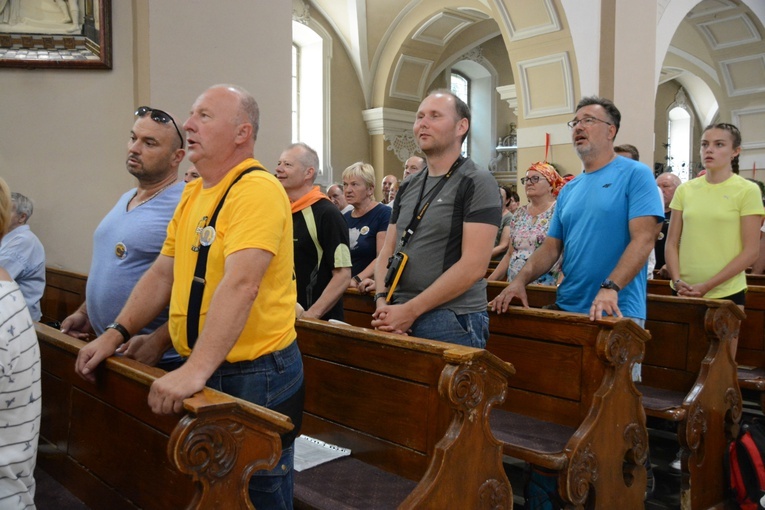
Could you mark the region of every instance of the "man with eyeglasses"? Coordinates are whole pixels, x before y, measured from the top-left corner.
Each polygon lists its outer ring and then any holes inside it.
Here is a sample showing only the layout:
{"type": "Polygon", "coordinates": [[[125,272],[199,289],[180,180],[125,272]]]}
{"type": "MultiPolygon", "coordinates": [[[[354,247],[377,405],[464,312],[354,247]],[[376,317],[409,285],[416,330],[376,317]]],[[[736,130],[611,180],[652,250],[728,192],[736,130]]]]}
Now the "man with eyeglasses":
{"type": "Polygon", "coordinates": [[[574,147],[584,166],[583,173],[562,188],[546,239],[527,262],[522,270],[509,286],[509,292],[492,307],[499,312],[505,311],[512,297],[517,297],[528,307],[525,285],[550,269],[565,249],[562,268],[565,277],[558,289],[556,305],[563,310],[588,314],[591,320],[606,315],[631,317],[642,325],[646,316],[646,263],[664,217],[662,204],[650,169],[640,162],[617,156],[614,151],[614,141],[620,125],[621,114],[611,100],[595,97],[585,97],[577,106],[575,118],[569,122],[574,147]]]}
{"type": "Polygon", "coordinates": [[[181,367],[156,380],[151,387],[147,403],[156,414],[180,413],[184,400],[207,386],[287,415],[296,427],[282,438],[282,455],[273,470],[254,472],[249,484],[249,495],[256,509],[292,508],[293,472],[293,441],[301,426],[304,391],[302,358],[296,340],[295,322],[297,297],[293,274],[293,236],[291,207],[284,187],[253,156],[259,124],[259,107],[250,93],[235,85],[214,85],[197,98],[183,126],[187,134],[189,158],[201,177],[187,184],[169,227],[160,256],[138,282],[115,322],[115,331],[109,330],[80,350],[75,366],[77,373],[90,382],[95,380],[94,369],[129,335],[139,329],[170,303],[169,331],[173,345],[186,360],[181,367]]]}
{"type": "MultiPolygon", "coordinates": [[[[184,157],[184,139],[172,116],[161,110],[143,106],[135,112],[136,118],[128,140],[126,165],[128,172],[137,179],[138,185],[122,195],[94,232],[92,261],[86,289],[86,301],[71,315],[62,322],[60,331],[77,338],[86,339],[93,333],[98,336],[115,327],[113,323],[135,285],[159,254],[166,235],[167,226],[180,199],[184,183],[178,182],[178,168],[184,157]]],[[[166,309],[127,343],[120,346],[120,352],[147,364],[170,370],[180,365],[181,357],[170,345],[167,325],[168,313],[166,309]],[[165,339],[157,343],[148,341],[152,336],[165,339]],[[164,347],[155,349],[155,345],[164,347]]]]}
{"type": "MultiPolygon", "coordinates": [[[[621,114],[611,100],[597,97],[585,97],[579,102],[574,119],[568,123],[574,147],[584,166],[583,172],[561,189],[554,214],[545,241],[532,255],[501,298],[494,300],[490,306],[499,313],[504,312],[514,296],[528,308],[526,285],[548,271],[564,252],[562,271],[565,276],[557,291],[555,307],[567,311],[588,314],[591,320],[607,315],[630,318],[643,327],[646,315],[647,261],[664,218],[662,202],[655,185],[652,171],[639,161],[617,156],[614,150],[614,140],[620,126],[621,114]]],[[[655,485],[650,460],[646,459],[647,480],[646,499],[651,499],[655,485]]],[[[637,362],[633,367],[632,379],[639,383],[641,367],[637,362]]],[[[556,487],[546,487],[551,493],[556,487]]]]}

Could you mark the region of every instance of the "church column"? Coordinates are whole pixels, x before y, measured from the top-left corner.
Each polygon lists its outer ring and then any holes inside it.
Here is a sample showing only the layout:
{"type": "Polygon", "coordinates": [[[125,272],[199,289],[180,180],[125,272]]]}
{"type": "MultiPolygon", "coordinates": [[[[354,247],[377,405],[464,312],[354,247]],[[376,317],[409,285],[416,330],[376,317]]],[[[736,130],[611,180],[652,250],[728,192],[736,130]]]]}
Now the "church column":
{"type": "Polygon", "coordinates": [[[416,154],[422,156],[415,142],[412,129],[415,119],[415,112],[380,107],[366,110],[362,112],[370,137],[370,153],[372,157],[371,163],[375,169],[376,177],[376,186],[375,193],[378,201],[381,197],[380,184],[384,175],[392,174],[401,179],[403,172],[403,164],[410,157],[416,154]]]}
{"type": "Polygon", "coordinates": [[[622,114],[621,128],[616,140],[616,144],[629,143],[639,148],[642,162],[653,168],[655,99],[657,79],[656,75],[656,46],[657,14],[655,4],[648,5],[632,0],[604,0],[602,4],[601,19],[601,39],[600,94],[613,99],[622,114]]]}

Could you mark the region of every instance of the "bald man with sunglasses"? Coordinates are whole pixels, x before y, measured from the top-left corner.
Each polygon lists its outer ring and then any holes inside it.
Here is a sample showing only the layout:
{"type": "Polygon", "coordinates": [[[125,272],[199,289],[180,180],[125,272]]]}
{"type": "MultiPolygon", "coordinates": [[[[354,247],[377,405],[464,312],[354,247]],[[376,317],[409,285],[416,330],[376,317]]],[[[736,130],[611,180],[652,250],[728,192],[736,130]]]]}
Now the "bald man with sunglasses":
{"type": "MultiPolygon", "coordinates": [[[[99,336],[109,329],[118,329],[114,322],[136,283],[158,256],[166,236],[167,226],[180,199],[185,184],[178,180],[178,168],[185,155],[184,139],[173,117],[166,112],[146,106],[137,108],[135,122],[131,130],[127,146],[126,168],[137,180],[137,186],[123,194],[114,207],[104,218],[94,233],[92,261],[86,291],[86,302],[62,322],[61,331],[77,338],[86,339],[92,334],[99,336]]],[[[167,328],[167,309],[136,336],[119,348],[119,352],[147,364],[170,370],[180,365],[181,359],[175,349],[157,350],[152,346],[169,345],[169,334],[167,328]],[[165,336],[167,342],[147,342],[154,335],[165,336]]]]}

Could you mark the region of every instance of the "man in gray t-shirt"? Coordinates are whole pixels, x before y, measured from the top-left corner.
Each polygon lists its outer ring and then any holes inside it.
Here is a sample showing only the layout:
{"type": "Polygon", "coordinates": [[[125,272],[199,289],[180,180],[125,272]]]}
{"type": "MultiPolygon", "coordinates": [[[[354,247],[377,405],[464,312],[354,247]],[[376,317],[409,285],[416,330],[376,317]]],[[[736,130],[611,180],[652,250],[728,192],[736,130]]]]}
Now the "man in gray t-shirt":
{"type": "Polygon", "coordinates": [[[372,323],[376,329],[483,348],[488,338],[488,319],[484,276],[501,218],[501,206],[495,179],[487,170],[478,168],[470,159],[461,157],[461,146],[470,126],[470,111],[466,104],[448,90],[437,90],[428,95],[420,105],[414,127],[414,137],[427,158],[427,168],[404,182],[398,193],[384,245],[377,259],[375,274],[376,287],[380,292],[375,296],[376,308],[372,323]],[[408,259],[390,299],[386,301],[385,282],[387,260],[397,252],[404,252],[408,259]],[[427,205],[427,210],[402,247],[402,235],[410,228],[413,217],[427,205]]]}

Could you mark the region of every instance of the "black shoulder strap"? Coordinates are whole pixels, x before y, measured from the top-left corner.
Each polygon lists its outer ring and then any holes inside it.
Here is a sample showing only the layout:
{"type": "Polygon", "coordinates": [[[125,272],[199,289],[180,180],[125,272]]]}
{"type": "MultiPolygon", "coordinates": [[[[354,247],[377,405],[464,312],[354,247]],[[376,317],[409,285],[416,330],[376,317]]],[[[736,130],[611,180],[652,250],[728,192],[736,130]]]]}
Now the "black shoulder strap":
{"type": "MultiPolygon", "coordinates": [[[[205,279],[210,244],[204,245],[200,242],[197,261],[191,285],[188,305],[187,320],[187,345],[192,350],[199,335],[199,326],[201,307],[206,282],[205,279]]],[[[245,175],[255,170],[260,170],[265,171],[265,168],[258,166],[254,166],[245,170],[238,176],[233,181],[225,192],[217,205],[215,210],[209,222],[205,228],[214,228],[219,213],[231,188],[245,175]]]]}

